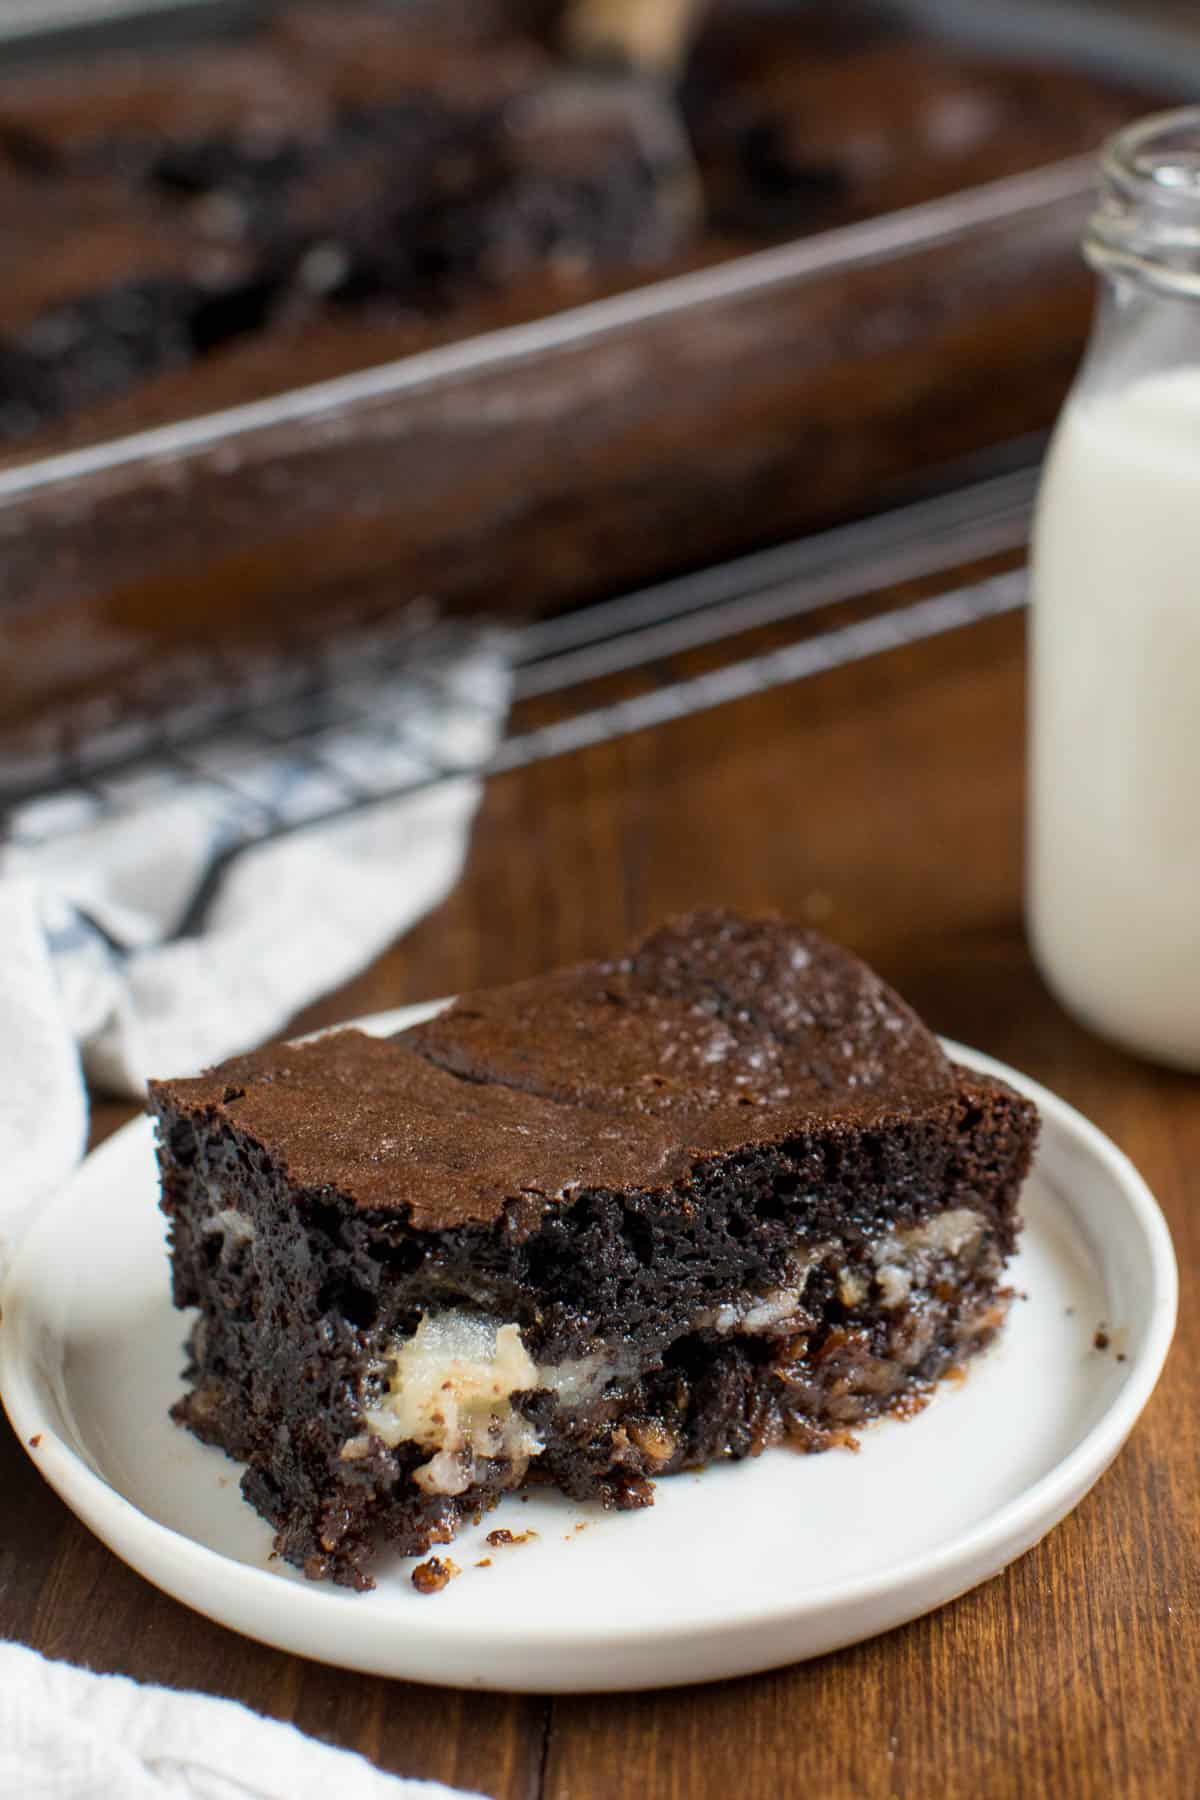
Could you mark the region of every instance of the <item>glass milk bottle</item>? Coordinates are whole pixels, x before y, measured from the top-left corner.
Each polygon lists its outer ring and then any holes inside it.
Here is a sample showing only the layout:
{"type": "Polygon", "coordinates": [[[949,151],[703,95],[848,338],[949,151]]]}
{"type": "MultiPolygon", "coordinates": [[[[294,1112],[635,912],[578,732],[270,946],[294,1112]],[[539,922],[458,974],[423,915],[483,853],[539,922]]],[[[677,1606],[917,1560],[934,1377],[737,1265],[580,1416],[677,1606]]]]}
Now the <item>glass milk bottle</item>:
{"type": "Polygon", "coordinates": [[[1133,1051],[1180,1068],[1200,1070],[1200,107],[1145,120],[1113,139],[1102,160],[1103,193],[1084,247],[1102,282],[1089,354],[1059,422],[1042,479],[1032,549],[1028,922],[1036,960],[1052,991],[1078,1020],[1133,1051]]]}

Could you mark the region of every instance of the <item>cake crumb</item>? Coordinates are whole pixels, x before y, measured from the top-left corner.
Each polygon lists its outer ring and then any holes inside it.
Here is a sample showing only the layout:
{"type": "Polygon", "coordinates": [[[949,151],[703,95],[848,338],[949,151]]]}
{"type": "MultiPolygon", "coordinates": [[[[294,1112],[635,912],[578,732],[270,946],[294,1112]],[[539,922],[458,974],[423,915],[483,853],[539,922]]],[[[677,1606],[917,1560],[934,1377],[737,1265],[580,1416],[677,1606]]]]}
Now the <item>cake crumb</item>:
{"type": "Polygon", "coordinates": [[[39,1432],[30,1437],[28,1441],[30,1448],[35,1449],[39,1448],[42,1441],[42,1434],[39,1432]]]}
{"type": "MultiPolygon", "coordinates": [[[[916,1417],[929,1405],[937,1390],[936,1382],[928,1382],[898,1395],[888,1409],[890,1416],[903,1420],[909,1420],[916,1417]]],[[[832,1446],[839,1447],[843,1444],[857,1453],[862,1446],[857,1436],[847,1434],[846,1439],[835,1433],[830,1440],[832,1446]]],[[[951,1381],[960,1383],[966,1378],[964,1370],[956,1374],[955,1368],[961,1370],[961,1364],[944,1372],[951,1381]]]]}
{"type": "Polygon", "coordinates": [[[656,1465],[670,1460],[678,1448],[677,1438],[657,1419],[640,1419],[630,1421],[627,1427],[628,1436],[650,1461],[656,1465]]]}
{"type": "Polygon", "coordinates": [[[448,1558],[431,1557],[428,1561],[418,1565],[412,1570],[411,1580],[414,1587],[422,1594],[430,1594],[440,1591],[456,1576],[461,1573],[460,1567],[448,1558]]]}
{"type": "Polygon", "coordinates": [[[1101,1327],[1096,1330],[1093,1340],[1094,1347],[1099,1351],[1104,1351],[1108,1349],[1111,1341],[1108,1332],[1101,1327]]]}
{"type": "Polygon", "coordinates": [[[475,1566],[478,1568],[486,1568],[492,1566],[492,1558],[483,1558],[476,1561],[475,1566]]]}
{"type": "Polygon", "coordinates": [[[1126,1353],[1122,1352],[1118,1352],[1116,1356],[1116,1362],[1123,1363],[1128,1360],[1126,1353]]]}
{"type": "Polygon", "coordinates": [[[538,1533],[533,1528],[520,1533],[514,1533],[506,1528],[499,1528],[487,1534],[486,1541],[491,1547],[500,1547],[523,1544],[537,1537],[538,1533]]]}

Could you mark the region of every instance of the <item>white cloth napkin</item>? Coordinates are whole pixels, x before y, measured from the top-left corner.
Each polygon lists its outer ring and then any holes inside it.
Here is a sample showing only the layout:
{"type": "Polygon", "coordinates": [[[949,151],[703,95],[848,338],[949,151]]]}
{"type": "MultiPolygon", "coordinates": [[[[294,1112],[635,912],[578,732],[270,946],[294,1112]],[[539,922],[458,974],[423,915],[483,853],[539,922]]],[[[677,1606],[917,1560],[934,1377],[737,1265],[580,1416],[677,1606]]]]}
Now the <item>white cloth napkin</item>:
{"type": "Polygon", "coordinates": [[[11,817],[0,865],[0,1274],[30,1209],[59,1184],[82,1154],[86,1127],[85,1075],[97,1089],[139,1096],[148,1077],[189,1074],[274,1035],[300,1008],[348,979],[446,895],[459,874],[480,788],[471,771],[487,761],[500,736],[509,698],[508,640],[502,632],[482,632],[431,658],[424,680],[407,672],[359,696],[359,715],[315,736],[272,744],[270,716],[199,750],[144,764],[122,779],[32,802],[11,817]],[[198,935],[173,936],[223,849],[275,824],[320,819],[353,792],[386,790],[443,777],[374,807],[241,852],[220,879],[198,935]]]}
{"type": "MultiPolygon", "coordinates": [[[[349,978],[447,894],[460,871],[481,786],[470,772],[486,763],[501,733],[509,698],[508,639],[483,633],[440,652],[423,672],[408,670],[360,693],[357,714],[342,705],[337,726],[298,738],[284,709],[199,750],[148,760],[118,781],[94,783],[28,804],[11,817],[0,861],[0,1280],[32,1211],[63,1181],[83,1153],[87,1130],[86,1081],[115,1094],[139,1095],[148,1076],[187,1074],[274,1035],[301,1007],[349,978]],[[389,792],[405,783],[427,783],[371,808],[244,851],[224,868],[196,935],[175,936],[223,850],[286,821],[321,820],[351,793],[389,792]]],[[[448,1794],[448,1789],[384,1777],[364,1763],[233,1705],[50,1663],[21,1646],[0,1643],[0,1796],[140,1800],[163,1796],[218,1800],[261,1795],[287,1799],[448,1794]]]]}
{"type": "Polygon", "coordinates": [[[43,1658],[23,1646],[0,1642],[0,1800],[447,1800],[453,1791],[439,1784],[384,1775],[358,1756],[319,1743],[286,1724],[264,1720],[236,1702],[143,1686],[121,1676],[96,1674],[43,1658]]]}

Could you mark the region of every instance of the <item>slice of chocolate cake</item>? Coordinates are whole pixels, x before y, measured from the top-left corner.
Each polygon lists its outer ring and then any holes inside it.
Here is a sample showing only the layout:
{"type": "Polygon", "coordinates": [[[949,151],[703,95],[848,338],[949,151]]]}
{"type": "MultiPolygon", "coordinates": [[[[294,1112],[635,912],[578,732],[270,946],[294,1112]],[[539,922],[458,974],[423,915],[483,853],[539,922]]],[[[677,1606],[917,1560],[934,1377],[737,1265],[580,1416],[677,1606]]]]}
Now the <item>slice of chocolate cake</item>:
{"type": "Polygon", "coordinates": [[[1033,1105],[999,1082],[955,1066],[908,1007],[857,959],[802,927],[702,913],[669,924],[628,955],[461,1000],[433,1021],[384,1040],[352,1030],[235,1059],[203,1077],[152,1085],[177,1305],[199,1307],[180,1421],[247,1464],[243,1492],[276,1529],[279,1553],[309,1573],[364,1587],[379,1544],[422,1553],[503,1492],[535,1479],[623,1508],[650,1503],[651,1477],[780,1445],[822,1450],[877,1413],[913,1407],[939,1375],[987,1343],[1005,1318],[1001,1274],[1019,1228],[1016,1206],[1038,1127],[1033,1105]]]}

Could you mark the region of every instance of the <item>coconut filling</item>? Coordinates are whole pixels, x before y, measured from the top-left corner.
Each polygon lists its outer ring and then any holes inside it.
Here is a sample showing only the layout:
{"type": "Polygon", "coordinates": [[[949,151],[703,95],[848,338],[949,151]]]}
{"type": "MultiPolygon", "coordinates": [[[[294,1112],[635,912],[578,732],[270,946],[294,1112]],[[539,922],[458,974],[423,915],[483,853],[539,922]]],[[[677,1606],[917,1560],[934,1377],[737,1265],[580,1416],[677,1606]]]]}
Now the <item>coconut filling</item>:
{"type": "MultiPolygon", "coordinates": [[[[475,1482],[481,1461],[508,1463],[508,1485],[519,1484],[529,1464],[545,1447],[533,1426],[511,1402],[515,1394],[549,1390],[562,1407],[575,1408],[596,1399],[611,1380],[636,1374],[637,1368],[606,1350],[556,1364],[536,1364],[522,1341],[520,1327],[451,1308],[423,1315],[415,1332],[391,1355],[388,1383],[378,1403],[363,1412],[364,1433],[344,1443],[340,1457],[349,1462],[368,1455],[372,1436],[391,1447],[411,1441],[434,1453],[413,1474],[414,1483],[428,1495],[461,1495],[475,1482]]],[[[846,1306],[859,1306],[874,1293],[883,1308],[898,1308],[931,1281],[948,1259],[973,1264],[986,1226],[983,1215],[961,1207],[941,1214],[922,1225],[884,1236],[869,1247],[869,1265],[841,1272],[838,1295],[846,1306]]],[[[793,1257],[786,1282],[766,1292],[745,1295],[697,1314],[692,1329],[766,1337],[785,1335],[801,1310],[809,1274],[843,1248],[833,1242],[816,1245],[793,1257]]]]}

